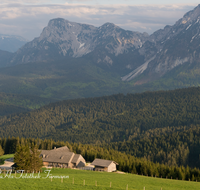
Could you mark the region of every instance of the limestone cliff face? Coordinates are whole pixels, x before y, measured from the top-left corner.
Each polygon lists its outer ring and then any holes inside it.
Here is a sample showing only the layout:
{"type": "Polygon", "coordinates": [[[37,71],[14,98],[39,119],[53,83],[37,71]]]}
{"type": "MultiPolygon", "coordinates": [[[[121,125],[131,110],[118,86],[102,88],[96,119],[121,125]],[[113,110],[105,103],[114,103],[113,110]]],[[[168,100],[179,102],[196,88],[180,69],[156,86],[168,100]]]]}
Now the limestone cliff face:
{"type": "MultiPolygon", "coordinates": [[[[50,20],[48,26],[44,28],[40,36],[32,41],[28,43],[18,51],[12,61],[14,63],[23,63],[39,61],[45,61],[50,59],[54,59],[68,56],[73,57],[81,57],[93,51],[99,47],[103,47],[108,53],[116,56],[123,53],[127,51],[131,48],[140,48],[145,41],[148,36],[146,33],[142,34],[137,32],[133,32],[124,30],[117,26],[111,23],[106,23],[100,27],[96,27],[89,25],[85,24],[81,24],[69,21],[64,19],[59,18],[57,19],[50,20]]],[[[107,55],[101,59],[110,64],[112,63],[111,58],[107,55]]]]}
{"type": "Polygon", "coordinates": [[[172,26],[166,26],[163,30],[159,30],[152,34],[139,50],[140,54],[144,56],[144,61],[141,66],[135,69],[128,74],[123,77],[122,76],[122,80],[127,81],[131,80],[135,78],[145,72],[146,81],[150,81],[154,78],[160,77],[172,70],[178,66],[184,64],[194,64],[200,62],[200,45],[199,47],[200,41],[200,5],[193,10],[187,13],[179,20],[172,26]]]}

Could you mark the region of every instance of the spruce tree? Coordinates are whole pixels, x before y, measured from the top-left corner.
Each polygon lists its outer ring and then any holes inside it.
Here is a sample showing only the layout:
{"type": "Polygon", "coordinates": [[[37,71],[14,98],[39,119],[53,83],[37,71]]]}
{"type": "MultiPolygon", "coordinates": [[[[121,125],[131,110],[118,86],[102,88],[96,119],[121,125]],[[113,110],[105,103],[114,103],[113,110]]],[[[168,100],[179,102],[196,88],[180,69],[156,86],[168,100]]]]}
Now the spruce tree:
{"type": "Polygon", "coordinates": [[[17,150],[14,157],[14,162],[16,163],[17,167],[16,169],[25,170],[27,171],[28,170],[32,172],[35,171],[39,171],[43,164],[42,159],[43,158],[39,157],[40,153],[40,151],[38,151],[38,148],[36,144],[35,146],[33,142],[31,148],[29,148],[28,143],[25,145],[19,145],[17,146],[17,150]]]}
{"type": "Polygon", "coordinates": [[[2,148],[0,144],[0,155],[1,157],[4,153],[4,150],[2,148]]]}
{"type": "Polygon", "coordinates": [[[15,162],[17,166],[16,169],[21,170],[30,170],[30,162],[31,164],[30,160],[31,156],[30,151],[28,144],[25,145],[21,144],[23,145],[18,145],[17,148],[14,158],[14,162],[15,162]]]}
{"type": "Polygon", "coordinates": [[[34,143],[32,143],[31,150],[30,166],[30,170],[33,171],[39,171],[42,166],[43,166],[43,162],[41,157],[40,156],[41,151],[38,151],[38,149],[37,145],[34,145],[34,143]]]}

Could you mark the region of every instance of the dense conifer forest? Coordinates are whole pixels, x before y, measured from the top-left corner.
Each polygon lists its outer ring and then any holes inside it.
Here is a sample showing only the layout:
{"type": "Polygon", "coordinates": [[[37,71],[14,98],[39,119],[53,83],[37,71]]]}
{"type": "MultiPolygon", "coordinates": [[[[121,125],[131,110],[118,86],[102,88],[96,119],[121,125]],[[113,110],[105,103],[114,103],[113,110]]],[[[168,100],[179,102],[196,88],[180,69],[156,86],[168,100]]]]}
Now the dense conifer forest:
{"type": "Polygon", "coordinates": [[[23,112],[34,109],[37,109],[43,106],[56,101],[56,100],[48,98],[43,98],[36,96],[29,95],[15,94],[6,93],[0,92],[0,105],[1,103],[0,110],[0,116],[2,116],[10,114],[23,112]]]}
{"type": "Polygon", "coordinates": [[[200,117],[200,88],[190,88],[186,89],[179,89],[171,91],[147,92],[139,94],[129,94],[125,95],[121,94],[96,98],[91,98],[70,100],[53,103],[35,110],[29,112],[5,116],[0,117],[0,137],[2,138],[11,136],[18,137],[49,139],[65,141],[72,143],[92,144],[116,150],[138,157],[146,159],[155,163],[157,162],[171,166],[187,166],[200,168],[200,117]]]}
{"type": "Polygon", "coordinates": [[[91,145],[86,145],[79,143],[72,143],[61,141],[56,142],[50,139],[40,140],[42,139],[32,139],[16,138],[11,138],[5,139],[0,139],[0,144],[3,148],[6,153],[14,153],[17,149],[18,145],[33,144],[37,145],[41,149],[45,149],[49,150],[56,146],[56,147],[67,146],[69,147],[70,151],[80,154],[85,158],[87,162],[92,162],[95,158],[99,158],[112,160],[116,161],[119,165],[117,167],[118,170],[122,171],[141,175],[158,177],[163,178],[169,178],[183,180],[200,181],[200,170],[196,168],[192,168],[181,166],[180,167],[176,166],[170,166],[162,164],[156,163],[151,162],[144,158],[137,158],[129,154],[122,153],[118,151],[108,148],[103,148],[99,146],[91,145]]]}

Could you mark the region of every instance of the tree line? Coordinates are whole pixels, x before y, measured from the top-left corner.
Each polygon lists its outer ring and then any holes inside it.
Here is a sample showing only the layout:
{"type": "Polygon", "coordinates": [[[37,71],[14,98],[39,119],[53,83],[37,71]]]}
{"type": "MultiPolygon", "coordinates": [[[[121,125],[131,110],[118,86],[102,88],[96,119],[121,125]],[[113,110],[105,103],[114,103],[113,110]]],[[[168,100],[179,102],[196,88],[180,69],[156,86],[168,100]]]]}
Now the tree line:
{"type": "Polygon", "coordinates": [[[180,167],[176,166],[170,166],[165,164],[155,163],[151,162],[144,158],[137,158],[134,156],[120,152],[110,148],[101,147],[96,145],[92,145],[77,143],[72,143],[61,141],[55,141],[51,139],[47,139],[43,140],[30,138],[31,139],[20,138],[16,138],[15,137],[6,139],[7,138],[0,139],[0,144],[5,152],[6,153],[15,153],[19,148],[23,144],[29,144],[37,145],[41,149],[49,150],[56,146],[57,147],[68,146],[70,150],[78,154],[81,154],[88,162],[92,162],[96,158],[100,158],[105,159],[112,160],[116,161],[119,165],[117,167],[118,170],[135,174],[160,177],[165,178],[169,178],[182,180],[200,181],[200,170],[197,168],[193,168],[181,166],[180,167]]]}

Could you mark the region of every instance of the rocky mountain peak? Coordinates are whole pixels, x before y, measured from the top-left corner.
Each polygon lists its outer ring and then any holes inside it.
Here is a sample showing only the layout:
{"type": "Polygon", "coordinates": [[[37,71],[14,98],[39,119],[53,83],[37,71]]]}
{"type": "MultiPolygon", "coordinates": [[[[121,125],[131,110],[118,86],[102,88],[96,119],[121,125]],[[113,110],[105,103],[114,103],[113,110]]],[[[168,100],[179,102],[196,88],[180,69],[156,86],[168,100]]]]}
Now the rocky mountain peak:
{"type": "Polygon", "coordinates": [[[95,27],[91,25],[71,22],[62,18],[57,18],[49,21],[48,25],[44,28],[40,36],[32,41],[28,43],[21,49],[17,53],[12,61],[14,63],[16,60],[25,63],[25,62],[40,61],[49,59],[49,57],[53,57],[51,59],[55,59],[54,57],[63,57],[67,56],[74,57],[81,57],[97,49],[104,49],[107,53],[117,55],[121,54],[130,50],[127,49],[134,48],[138,48],[142,46],[147,37],[146,34],[142,34],[137,32],[127,31],[119,27],[112,23],[106,23],[100,27],[95,27]]]}
{"type": "Polygon", "coordinates": [[[200,4],[192,10],[188,12],[183,16],[182,23],[184,24],[188,22],[189,21],[190,22],[196,19],[200,16],[200,4]]]}
{"type": "Polygon", "coordinates": [[[146,81],[152,80],[155,76],[160,77],[178,66],[185,64],[193,64],[194,60],[199,61],[200,49],[199,45],[200,41],[200,5],[199,5],[187,13],[172,26],[167,26],[163,29],[161,29],[153,33],[147,40],[143,46],[139,51],[145,58],[143,64],[127,75],[122,79],[127,80],[131,80],[135,78],[144,72],[146,72],[146,81]]]}
{"type": "Polygon", "coordinates": [[[61,18],[54,18],[56,19],[51,19],[48,24],[48,26],[58,26],[58,28],[60,24],[64,23],[69,22],[68,20],[61,18]]]}
{"type": "Polygon", "coordinates": [[[107,22],[107,23],[104,24],[98,28],[99,30],[106,29],[107,30],[108,29],[121,28],[116,25],[112,23],[107,22]]]}

